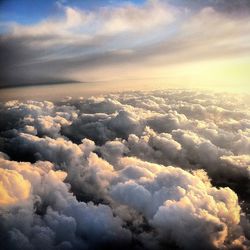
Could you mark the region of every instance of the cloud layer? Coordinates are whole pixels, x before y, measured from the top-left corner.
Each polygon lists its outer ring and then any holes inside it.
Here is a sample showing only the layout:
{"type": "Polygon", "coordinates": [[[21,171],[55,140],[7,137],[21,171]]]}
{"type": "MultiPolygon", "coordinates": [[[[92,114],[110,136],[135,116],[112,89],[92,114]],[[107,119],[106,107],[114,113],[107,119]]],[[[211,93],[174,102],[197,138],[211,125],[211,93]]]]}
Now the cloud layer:
{"type": "Polygon", "coordinates": [[[147,1],[142,5],[137,5],[128,2],[120,5],[109,5],[91,10],[83,9],[57,3],[57,11],[61,14],[46,18],[35,24],[3,23],[6,31],[0,37],[1,63],[0,87],[6,87],[16,85],[61,82],[76,80],[85,82],[123,80],[132,80],[156,78],[170,79],[172,84],[180,85],[185,78],[192,82],[189,73],[201,80],[195,83],[206,82],[207,78],[203,75],[213,69],[222,68],[218,74],[222,74],[220,81],[225,82],[225,76],[231,84],[230,77],[223,75],[223,69],[228,71],[228,67],[238,68],[240,63],[246,70],[241,70],[243,79],[238,77],[242,85],[248,82],[244,81],[248,67],[245,60],[249,55],[249,15],[247,11],[243,14],[242,10],[249,10],[249,4],[242,1],[197,1],[192,5],[192,1],[158,1],[147,1]],[[204,72],[197,74],[200,63],[203,63],[204,72]],[[191,70],[185,71],[191,64],[191,70]]]}
{"type": "Polygon", "coordinates": [[[121,248],[128,249],[249,249],[250,171],[249,167],[250,137],[250,115],[248,109],[247,96],[175,90],[156,92],[130,92],[86,99],[66,100],[55,103],[44,101],[11,101],[1,104],[1,111],[0,166],[0,230],[1,234],[0,243],[2,249],[113,249],[121,248]]]}

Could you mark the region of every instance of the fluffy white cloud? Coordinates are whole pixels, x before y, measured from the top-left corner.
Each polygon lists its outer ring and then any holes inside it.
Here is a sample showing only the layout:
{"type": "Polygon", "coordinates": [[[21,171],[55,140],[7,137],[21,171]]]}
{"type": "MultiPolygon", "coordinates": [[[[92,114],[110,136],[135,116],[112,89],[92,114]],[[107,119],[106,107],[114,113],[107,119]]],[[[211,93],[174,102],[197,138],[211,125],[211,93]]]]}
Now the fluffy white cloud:
{"type": "Polygon", "coordinates": [[[101,204],[97,206],[91,203],[78,202],[71,192],[69,192],[69,186],[63,182],[67,174],[61,171],[53,171],[51,162],[38,162],[33,165],[25,162],[18,162],[1,159],[1,183],[3,183],[5,192],[1,198],[1,233],[7,236],[4,249],[19,249],[19,247],[24,247],[28,249],[59,249],[84,248],[119,244],[123,241],[127,244],[130,239],[130,232],[122,227],[123,221],[117,217],[114,217],[110,207],[101,204]]]}
{"type": "Polygon", "coordinates": [[[1,197],[0,201],[1,233],[5,234],[6,244],[5,249],[17,249],[21,247],[27,249],[85,249],[116,248],[122,246],[133,249],[159,249],[166,247],[181,249],[247,249],[249,245],[249,164],[249,125],[250,114],[241,96],[175,90],[171,91],[112,94],[105,97],[74,100],[68,99],[57,103],[28,101],[24,102],[12,101],[1,105],[1,113],[5,119],[1,121],[1,136],[0,173],[1,197]]]}
{"type": "Polygon", "coordinates": [[[0,195],[1,193],[0,205],[4,205],[15,204],[22,201],[27,199],[29,197],[30,191],[30,183],[25,180],[22,175],[21,175],[15,171],[8,170],[0,168],[0,195]]]}

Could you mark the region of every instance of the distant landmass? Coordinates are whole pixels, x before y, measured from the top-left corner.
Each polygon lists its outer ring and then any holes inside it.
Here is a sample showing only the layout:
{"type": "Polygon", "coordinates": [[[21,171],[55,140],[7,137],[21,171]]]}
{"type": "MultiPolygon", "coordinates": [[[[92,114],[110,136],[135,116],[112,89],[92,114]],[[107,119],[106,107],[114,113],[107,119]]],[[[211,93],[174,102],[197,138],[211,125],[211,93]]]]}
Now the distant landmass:
{"type": "Polygon", "coordinates": [[[57,85],[61,84],[76,83],[85,83],[82,81],[78,81],[69,79],[67,80],[59,80],[43,81],[29,83],[25,83],[9,84],[0,85],[0,89],[10,88],[25,87],[34,86],[38,86],[57,85]]]}

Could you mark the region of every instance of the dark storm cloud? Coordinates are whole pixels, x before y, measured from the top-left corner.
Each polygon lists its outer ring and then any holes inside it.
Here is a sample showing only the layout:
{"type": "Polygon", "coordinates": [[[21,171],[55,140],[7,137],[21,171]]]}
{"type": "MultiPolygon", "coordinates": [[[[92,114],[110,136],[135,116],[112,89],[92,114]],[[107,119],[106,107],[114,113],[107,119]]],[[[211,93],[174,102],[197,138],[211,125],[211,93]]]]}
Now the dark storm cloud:
{"type": "Polygon", "coordinates": [[[248,231],[250,224],[248,219],[249,199],[249,185],[250,115],[243,95],[216,94],[179,90],[173,91],[124,93],[78,100],[66,100],[56,103],[44,101],[10,101],[1,105],[1,114],[5,122],[1,122],[1,135],[0,174],[1,187],[0,210],[1,248],[6,249],[19,249],[19,246],[26,249],[119,249],[163,249],[167,247],[173,249],[249,249],[249,236],[248,231]]]}

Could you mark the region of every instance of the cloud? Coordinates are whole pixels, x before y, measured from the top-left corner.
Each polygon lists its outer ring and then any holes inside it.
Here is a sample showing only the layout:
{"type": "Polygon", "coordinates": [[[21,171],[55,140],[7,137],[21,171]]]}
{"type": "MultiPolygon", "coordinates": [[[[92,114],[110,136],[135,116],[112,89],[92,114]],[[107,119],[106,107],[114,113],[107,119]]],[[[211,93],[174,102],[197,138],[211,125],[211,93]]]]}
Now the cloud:
{"type": "Polygon", "coordinates": [[[130,237],[130,233],[126,230],[122,228],[122,222],[118,217],[114,217],[110,208],[105,205],[101,205],[96,206],[92,203],[78,202],[74,196],[69,192],[69,188],[63,181],[67,175],[65,172],[52,170],[52,165],[48,162],[38,162],[33,165],[23,162],[17,162],[1,159],[1,179],[8,178],[13,184],[9,183],[8,190],[16,199],[14,204],[14,197],[8,200],[6,196],[3,204],[1,202],[1,234],[6,236],[3,249],[18,249],[20,246],[29,249],[41,249],[45,247],[50,249],[63,248],[67,249],[95,247],[109,245],[114,247],[116,243],[129,242],[130,237]],[[32,186],[32,193],[27,198],[27,191],[29,191],[32,186]],[[20,203],[24,198],[28,201],[24,204],[20,203]],[[14,192],[16,188],[20,188],[18,192],[14,192]],[[105,224],[105,227],[100,226],[105,224]]]}
{"type": "MultiPolygon", "coordinates": [[[[238,13],[229,16],[222,8],[216,8],[221,5],[210,1],[196,10],[188,3],[191,7],[187,8],[177,4],[168,4],[163,1],[149,1],[141,6],[126,3],[119,5],[102,7],[91,10],[82,10],[72,6],[60,5],[59,10],[62,14],[60,18],[52,17],[31,25],[23,25],[16,23],[9,25],[6,32],[1,36],[0,45],[2,59],[0,63],[1,69],[0,81],[2,87],[26,84],[50,83],[73,80],[86,82],[101,81],[108,81],[126,79],[147,79],[151,77],[176,79],[176,72],[180,72],[180,68],[189,66],[193,63],[201,62],[213,63],[215,59],[223,62],[225,58],[234,62],[241,58],[243,63],[249,49],[249,31],[249,15],[243,15],[238,13]],[[136,70],[137,75],[133,75],[136,70]]],[[[230,1],[229,5],[224,1],[221,6],[230,6],[234,4],[230,1]]]]}
{"type": "Polygon", "coordinates": [[[206,174],[202,171],[194,172],[193,175],[177,168],[160,166],[160,165],[150,166],[141,161],[134,159],[127,159],[124,163],[129,163],[130,169],[129,176],[126,171],[124,182],[120,182],[112,188],[111,194],[114,199],[133,208],[137,211],[144,214],[148,220],[150,224],[154,226],[159,233],[158,236],[161,242],[169,243],[173,242],[181,248],[188,249],[198,249],[203,248],[212,249],[217,247],[220,248],[224,243],[226,236],[230,231],[234,234],[238,229],[238,225],[234,228],[233,224],[238,224],[239,220],[239,206],[237,209],[237,197],[231,190],[226,188],[219,190],[211,186],[206,174]],[[156,167],[157,171],[151,171],[156,167]],[[134,168],[134,172],[131,172],[131,168],[134,168]],[[141,172],[138,172],[138,168],[141,168],[141,172]],[[223,196],[223,206],[221,199],[223,196]],[[229,223],[229,227],[225,224],[229,223]]]}
{"type": "Polygon", "coordinates": [[[0,204],[3,205],[15,204],[24,200],[28,198],[29,197],[30,189],[30,183],[23,179],[22,175],[18,174],[17,172],[3,169],[0,169],[1,183],[1,197],[0,204]]]}
{"type": "Polygon", "coordinates": [[[38,101],[11,101],[1,104],[1,146],[0,163],[1,197],[0,201],[1,233],[0,244],[4,244],[3,249],[88,249],[114,249],[118,247],[136,249],[160,249],[164,248],[179,249],[247,249],[249,245],[249,152],[249,124],[250,115],[243,95],[235,95],[193,91],[172,90],[171,91],[137,92],[123,93],[85,99],[67,99],[56,102],[38,101]]]}
{"type": "Polygon", "coordinates": [[[176,3],[190,8],[190,7],[199,9],[204,7],[211,6],[216,9],[222,11],[226,13],[236,12],[240,11],[242,13],[247,10],[250,6],[248,1],[244,0],[235,1],[231,0],[223,0],[219,1],[213,0],[195,1],[196,2],[190,1],[175,1],[171,0],[167,2],[174,3],[176,3]]]}

